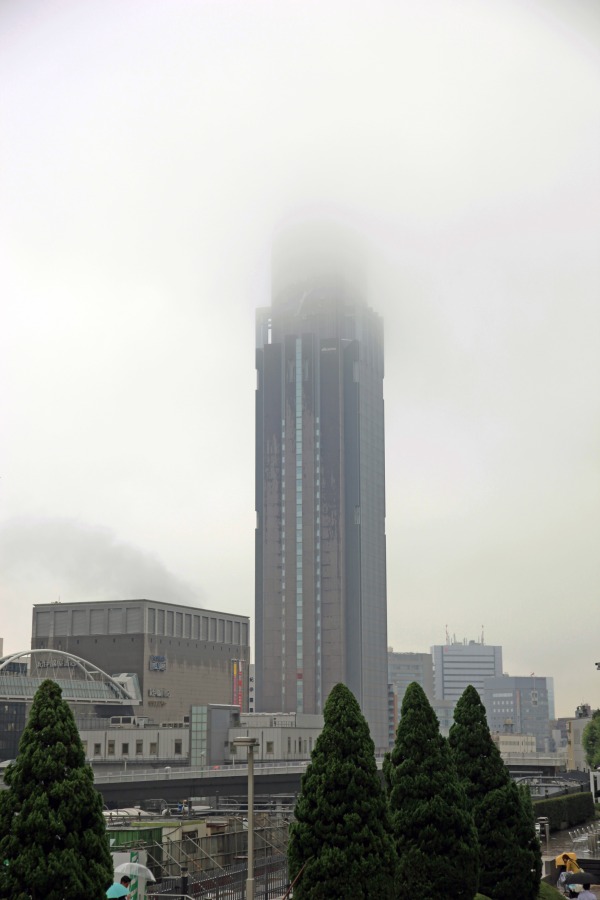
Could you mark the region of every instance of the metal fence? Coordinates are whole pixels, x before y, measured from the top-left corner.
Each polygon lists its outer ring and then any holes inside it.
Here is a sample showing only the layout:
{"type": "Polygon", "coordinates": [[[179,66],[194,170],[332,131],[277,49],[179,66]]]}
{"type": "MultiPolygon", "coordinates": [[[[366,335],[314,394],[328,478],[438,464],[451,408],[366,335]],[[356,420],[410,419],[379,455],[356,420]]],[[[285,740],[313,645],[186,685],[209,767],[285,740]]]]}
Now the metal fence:
{"type": "MultiPolygon", "coordinates": [[[[185,894],[190,897],[200,900],[245,900],[246,896],[247,865],[244,861],[218,870],[184,876],[165,878],[157,885],[148,885],[147,890],[148,897],[162,897],[185,894]]],[[[289,887],[289,881],[286,855],[274,855],[260,859],[255,866],[255,900],[277,900],[285,894],[289,887]]]]}

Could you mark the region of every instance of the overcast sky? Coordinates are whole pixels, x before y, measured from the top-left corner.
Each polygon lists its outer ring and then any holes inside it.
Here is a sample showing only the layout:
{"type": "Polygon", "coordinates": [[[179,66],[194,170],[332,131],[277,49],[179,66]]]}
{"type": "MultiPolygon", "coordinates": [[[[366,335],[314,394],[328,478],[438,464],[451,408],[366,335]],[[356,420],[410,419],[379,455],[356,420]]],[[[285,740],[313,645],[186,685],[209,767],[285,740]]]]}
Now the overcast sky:
{"type": "Polygon", "coordinates": [[[371,254],[370,303],[385,319],[389,643],[397,650],[426,651],[449,634],[502,645],[509,674],[555,675],[558,714],[569,715],[581,700],[599,707],[600,467],[600,6],[596,0],[230,0],[4,0],[0,5],[0,631],[6,652],[29,647],[33,602],[150,597],[254,615],[254,311],[269,302],[269,254],[273,233],[291,219],[330,216],[363,234],[371,254]]]}

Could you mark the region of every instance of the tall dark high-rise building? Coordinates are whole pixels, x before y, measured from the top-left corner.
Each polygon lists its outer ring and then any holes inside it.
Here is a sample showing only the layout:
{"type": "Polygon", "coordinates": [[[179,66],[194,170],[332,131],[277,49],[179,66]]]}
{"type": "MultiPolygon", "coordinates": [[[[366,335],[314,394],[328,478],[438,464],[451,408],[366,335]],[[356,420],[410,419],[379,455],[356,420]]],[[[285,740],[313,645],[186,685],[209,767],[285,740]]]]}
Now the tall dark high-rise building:
{"type": "Polygon", "coordinates": [[[256,710],[321,712],[330,690],[338,681],[347,684],[359,700],[377,748],[387,747],[387,640],[383,365],[383,330],[381,318],[367,305],[360,250],[351,241],[323,227],[290,231],[276,243],[273,255],[272,306],[257,311],[256,474],[256,710]]]}

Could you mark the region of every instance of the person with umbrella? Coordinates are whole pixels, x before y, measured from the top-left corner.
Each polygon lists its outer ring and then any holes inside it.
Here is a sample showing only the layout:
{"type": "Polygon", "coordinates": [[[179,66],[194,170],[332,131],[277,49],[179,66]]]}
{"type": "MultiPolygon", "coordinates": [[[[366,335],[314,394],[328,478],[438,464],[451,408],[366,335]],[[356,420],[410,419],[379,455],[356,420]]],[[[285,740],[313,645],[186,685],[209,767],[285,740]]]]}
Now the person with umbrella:
{"type": "Polygon", "coordinates": [[[131,882],[131,878],[125,874],[121,879],[119,883],[115,883],[109,887],[106,893],[107,900],[122,900],[122,898],[126,898],[130,900],[129,886],[131,882]]]}
{"type": "Polygon", "coordinates": [[[568,875],[581,872],[581,868],[578,863],[576,854],[571,852],[569,853],[566,852],[556,857],[556,863],[560,872],[557,883],[557,889],[564,893],[567,897],[572,898],[577,896],[577,892],[570,888],[568,884],[568,875]]]}

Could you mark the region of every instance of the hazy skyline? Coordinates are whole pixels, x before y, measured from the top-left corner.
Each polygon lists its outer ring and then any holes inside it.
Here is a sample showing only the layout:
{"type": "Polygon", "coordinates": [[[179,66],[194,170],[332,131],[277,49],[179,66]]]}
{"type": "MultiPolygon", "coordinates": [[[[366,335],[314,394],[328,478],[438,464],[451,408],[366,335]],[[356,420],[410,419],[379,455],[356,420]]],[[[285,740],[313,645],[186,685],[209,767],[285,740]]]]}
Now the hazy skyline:
{"type": "Polygon", "coordinates": [[[427,651],[449,633],[502,645],[505,670],[514,675],[554,675],[557,715],[569,715],[582,700],[600,707],[596,616],[600,578],[600,304],[600,7],[592,0],[470,0],[421,2],[166,0],[21,0],[0,5],[0,253],[0,605],[5,652],[29,647],[33,602],[143,597],[190,603],[252,616],[254,612],[254,313],[270,301],[269,255],[273,235],[288,221],[312,215],[329,216],[360,233],[371,250],[370,305],[385,318],[388,643],[397,650],[427,651]]]}

